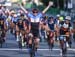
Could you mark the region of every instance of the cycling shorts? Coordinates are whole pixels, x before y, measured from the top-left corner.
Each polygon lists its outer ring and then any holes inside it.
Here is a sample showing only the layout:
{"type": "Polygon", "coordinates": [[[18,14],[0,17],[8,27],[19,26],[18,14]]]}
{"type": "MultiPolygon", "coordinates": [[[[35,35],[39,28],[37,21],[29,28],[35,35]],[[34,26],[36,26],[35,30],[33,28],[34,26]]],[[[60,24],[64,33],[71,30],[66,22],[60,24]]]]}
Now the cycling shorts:
{"type": "Polygon", "coordinates": [[[31,33],[32,33],[34,37],[38,37],[39,35],[39,23],[31,23],[31,33]]]}
{"type": "Polygon", "coordinates": [[[17,22],[12,22],[16,25],[17,22]]]}

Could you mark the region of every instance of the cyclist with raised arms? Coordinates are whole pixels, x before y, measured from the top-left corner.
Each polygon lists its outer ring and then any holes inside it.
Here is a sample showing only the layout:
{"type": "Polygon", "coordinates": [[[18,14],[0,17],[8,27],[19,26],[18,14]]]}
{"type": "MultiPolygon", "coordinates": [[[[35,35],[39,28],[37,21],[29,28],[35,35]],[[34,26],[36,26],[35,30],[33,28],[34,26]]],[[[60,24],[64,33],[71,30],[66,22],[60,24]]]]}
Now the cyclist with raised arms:
{"type": "Polygon", "coordinates": [[[35,43],[35,46],[36,50],[37,50],[39,42],[39,37],[38,39],[39,33],[39,29],[40,25],[39,27],[40,23],[40,20],[43,15],[53,4],[53,2],[49,2],[49,4],[42,12],[41,14],[37,9],[34,8],[32,11],[33,12],[29,12],[24,8],[20,5],[21,9],[26,13],[30,20],[30,30],[33,35],[34,39],[35,40],[31,42],[33,42],[31,45],[34,43],[35,43]]]}

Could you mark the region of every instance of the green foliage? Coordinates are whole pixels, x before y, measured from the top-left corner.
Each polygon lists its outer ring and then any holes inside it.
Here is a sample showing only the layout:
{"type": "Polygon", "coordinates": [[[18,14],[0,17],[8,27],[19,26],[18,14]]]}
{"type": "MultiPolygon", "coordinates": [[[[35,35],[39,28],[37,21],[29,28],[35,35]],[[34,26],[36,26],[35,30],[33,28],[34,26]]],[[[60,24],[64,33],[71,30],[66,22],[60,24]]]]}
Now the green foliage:
{"type": "MultiPolygon", "coordinates": [[[[55,15],[59,13],[61,11],[59,9],[55,8],[51,8],[45,13],[50,14],[51,14],[55,15]]],[[[45,6],[39,6],[37,7],[40,11],[44,10],[45,6]]]]}

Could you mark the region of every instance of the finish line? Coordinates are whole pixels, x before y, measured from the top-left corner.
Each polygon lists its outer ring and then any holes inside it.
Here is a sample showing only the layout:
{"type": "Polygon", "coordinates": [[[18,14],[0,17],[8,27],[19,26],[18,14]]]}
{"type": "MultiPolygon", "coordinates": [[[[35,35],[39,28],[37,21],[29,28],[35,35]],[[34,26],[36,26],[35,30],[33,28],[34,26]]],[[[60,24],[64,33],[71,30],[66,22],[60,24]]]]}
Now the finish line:
{"type": "MultiPolygon", "coordinates": [[[[56,57],[57,56],[58,57],[63,56],[61,50],[62,49],[38,49],[38,51],[51,51],[49,50],[54,51],[60,51],[60,54],[56,55],[51,54],[49,55],[42,55],[46,57],[50,56],[54,57],[52,56],[56,57]]],[[[24,49],[14,48],[0,48],[0,51],[28,51],[28,49],[24,49]]],[[[65,54],[67,55],[63,55],[69,57],[70,56],[71,57],[75,57],[75,55],[65,54]]],[[[75,49],[71,49],[69,48],[66,50],[75,51],[75,49]]]]}
{"type": "MultiPolygon", "coordinates": [[[[0,48],[0,50],[4,50],[13,51],[19,50],[17,51],[22,50],[28,51],[27,50],[29,49],[25,49],[13,48],[0,48]]],[[[53,50],[58,51],[56,50],[60,51],[62,49],[36,49],[39,51],[44,51],[53,50]]],[[[67,49],[68,50],[70,50],[75,51],[75,49],[69,49],[71,48],[67,49]]]]}

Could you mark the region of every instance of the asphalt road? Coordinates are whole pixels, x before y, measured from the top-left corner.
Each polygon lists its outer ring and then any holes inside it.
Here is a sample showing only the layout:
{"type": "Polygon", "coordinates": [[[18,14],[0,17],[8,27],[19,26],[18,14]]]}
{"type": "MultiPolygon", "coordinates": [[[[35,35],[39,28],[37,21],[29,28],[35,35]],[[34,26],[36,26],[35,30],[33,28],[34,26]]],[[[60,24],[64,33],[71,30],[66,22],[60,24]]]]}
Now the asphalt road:
{"type": "MultiPolygon", "coordinates": [[[[7,38],[5,43],[4,43],[2,48],[0,48],[0,57],[29,57],[29,53],[27,48],[25,47],[22,48],[24,49],[19,49],[18,47],[18,43],[16,42],[16,38],[15,38],[13,34],[12,36],[12,34],[8,32],[6,36],[6,38],[7,38]]],[[[40,45],[38,50],[37,53],[36,57],[62,57],[61,54],[61,50],[60,50],[58,42],[55,42],[54,47],[52,51],[48,49],[48,47],[47,42],[40,42],[40,45]]],[[[72,39],[72,48],[70,49],[69,47],[66,55],[66,57],[75,57],[75,48],[74,50],[75,46],[75,43],[72,39]]]]}

